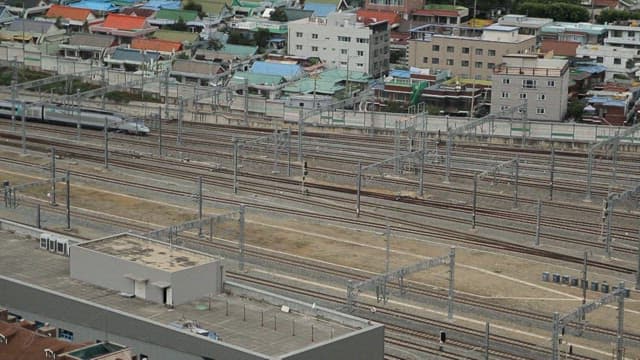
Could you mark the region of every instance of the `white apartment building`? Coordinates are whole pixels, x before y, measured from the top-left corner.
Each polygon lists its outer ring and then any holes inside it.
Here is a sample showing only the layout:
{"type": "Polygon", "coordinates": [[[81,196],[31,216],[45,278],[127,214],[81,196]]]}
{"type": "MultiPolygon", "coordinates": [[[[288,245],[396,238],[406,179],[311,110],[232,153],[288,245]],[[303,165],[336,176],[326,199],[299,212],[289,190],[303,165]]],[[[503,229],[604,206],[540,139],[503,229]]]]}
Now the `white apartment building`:
{"type": "Polygon", "coordinates": [[[495,113],[527,103],[527,116],[528,120],[547,121],[562,121],[566,114],[568,102],[569,70],[568,61],[556,59],[540,59],[535,55],[512,54],[503,56],[503,63],[496,67],[492,79],[492,90],[491,113],[495,113]]]}
{"type": "Polygon", "coordinates": [[[585,59],[592,60],[606,67],[605,77],[605,81],[612,81],[617,74],[625,77],[635,78],[637,70],[640,70],[640,58],[639,54],[640,50],[604,45],[579,45],[576,50],[576,59],[585,59]]]}
{"type": "Polygon", "coordinates": [[[608,37],[604,39],[604,44],[607,45],[627,48],[640,49],[640,28],[637,23],[630,23],[627,25],[605,25],[608,33],[608,37]]]}
{"type": "Polygon", "coordinates": [[[378,77],[389,70],[389,50],[390,38],[389,27],[386,21],[373,23],[366,25],[362,22],[358,22],[356,12],[332,12],[326,18],[312,17],[289,22],[288,29],[288,53],[295,56],[312,57],[317,57],[329,64],[339,68],[364,72],[374,77],[378,77]]]}

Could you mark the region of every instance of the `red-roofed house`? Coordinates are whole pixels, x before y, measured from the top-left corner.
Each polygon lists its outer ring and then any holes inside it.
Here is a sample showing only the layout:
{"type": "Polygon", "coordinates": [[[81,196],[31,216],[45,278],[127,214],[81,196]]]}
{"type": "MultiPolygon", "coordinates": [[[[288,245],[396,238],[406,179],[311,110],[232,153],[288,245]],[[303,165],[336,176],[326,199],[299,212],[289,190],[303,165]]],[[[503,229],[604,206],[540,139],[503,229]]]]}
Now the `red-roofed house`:
{"type": "Polygon", "coordinates": [[[101,21],[88,9],[78,8],[54,4],[53,3],[44,16],[45,18],[54,19],[61,18],[64,25],[69,27],[74,30],[78,30],[86,23],[90,26],[95,24],[101,21]]]}
{"type": "Polygon", "coordinates": [[[568,41],[564,41],[549,39],[544,39],[541,44],[541,49],[539,50],[543,53],[547,53],[553,50],[553,55],[556,56],[575,57],[577,47],[581,44],[578,42],[568,41]]]}
{"type": "Polygon", "coordinates": [[[156,51],[164,55],[172,55],[182,50],[182,43],[178,42],[164,40],[154,39],[149,39],[137,38],[133,39],[130,47],[134,49],[156,51]]]}
{"type": "Polygon", "coordinates": [[[91,32],[106,34],[115,36],[118,43],[131,44],[132,39],[144,37],[156,31],[158,28],[150,25],[144,17],[133,16],[110,13],[103,23],[91,27],[91,32]]]}
{"type": "Polygon", "coordinates": [[[357,12],[357,17],[358,21],[366,24],[366,25],[386,20],[388,24],[391,29],[395,28],[399,26],[401,20],[401,16],[397,13],[391,11],[373,10],[359,9],[357,12]]]}
{"type": "Polygon", "coordinates": [[[4,340],[0,345],[0,357],[4,359],[45,359],[45,351],[49,349],[49,352],[58,356],[66,352],[80,348],[86,345],[73,343],[59,339],[55,337],[39,334],[32,330],[29,322],[21,323],[7,323],[0,320],[0,334],[4,340]]]}

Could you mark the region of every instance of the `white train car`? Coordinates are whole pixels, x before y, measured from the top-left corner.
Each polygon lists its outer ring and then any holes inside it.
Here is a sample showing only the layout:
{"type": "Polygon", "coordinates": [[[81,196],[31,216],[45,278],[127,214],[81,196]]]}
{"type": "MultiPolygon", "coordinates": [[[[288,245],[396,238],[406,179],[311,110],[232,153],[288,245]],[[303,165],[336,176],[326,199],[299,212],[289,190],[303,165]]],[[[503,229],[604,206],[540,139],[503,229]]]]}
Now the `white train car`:
{"type": "MultiPolygon", "coordinates": [[[[74,126],[80,125],[82,127],[103,130],[106,121],[109,131],[119,131],[131,134],[145,135],[149,133],[150,129],[142,122],[127,120],[125,115],[109,111],[96,109],[67,107],[59,104],[38,104],[24,103],[26,120],[74,126]]],[[[16,103],[14,107],[9,101],[0,100],[0,116],[9,118],[13,115],[19,120],[22,115],[22,103],[16,103]]]]}

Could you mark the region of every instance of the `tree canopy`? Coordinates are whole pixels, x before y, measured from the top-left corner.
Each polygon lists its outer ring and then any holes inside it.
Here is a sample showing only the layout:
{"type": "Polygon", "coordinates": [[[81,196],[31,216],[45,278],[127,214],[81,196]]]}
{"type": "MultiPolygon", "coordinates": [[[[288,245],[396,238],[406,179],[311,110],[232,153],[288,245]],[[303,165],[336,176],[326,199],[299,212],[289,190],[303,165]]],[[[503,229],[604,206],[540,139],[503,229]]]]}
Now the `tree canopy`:
{"type": "Polygon", "coordinates": [[[579,22],[589,21],[590,15],[588,10],[582,6],[563,2],[546,2],[549,0],[544,0],[530,1],[529,0],[519,3],[515,8],[515,13],[524,14],[533,17],[551,18],[556,21],[579,22]]]}
{"type": "Polygon", "coordinates": [[[601,24],[634,19],[640,19],[640,10],[631,11],[627,10],[603,9],[600,14],[596,18],[597,22],[601,24]]]}
{"type": "Polygon", "coordinates": [[[284,22],[288,21],[288,17],[287,17],[286,13],[283,8],[278,8],[273,12],[272,12],[270,16],[270,20],[275,21],[284,22]]]}

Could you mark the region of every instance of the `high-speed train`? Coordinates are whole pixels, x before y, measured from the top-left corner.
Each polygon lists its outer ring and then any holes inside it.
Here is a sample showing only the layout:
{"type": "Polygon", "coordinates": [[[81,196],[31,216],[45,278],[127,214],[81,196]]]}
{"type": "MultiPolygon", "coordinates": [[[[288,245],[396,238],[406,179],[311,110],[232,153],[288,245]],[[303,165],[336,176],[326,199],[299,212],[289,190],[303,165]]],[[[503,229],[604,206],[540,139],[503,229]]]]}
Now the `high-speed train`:
{"type": "MultiPolygon", "coordinates": [[[[134,121],[126,118],[123,114],[91,108],[77,108],[65,106],[58,104],[37,104],[24,102],[25,119],[29,121],[36,121],[73,126],[79,125],[84,128],[104,129],[106,120],[108,130],[122,132],[130,134],[145,135],[149,133],[150,129],[141,121],[134,121]]],[[[0,117],[12,117],[12,102],[0,99],[0,117]]],[[[15,117],[19,120],[22,115],[23,107],[22,103],[15,103],[15,117]]]]}

